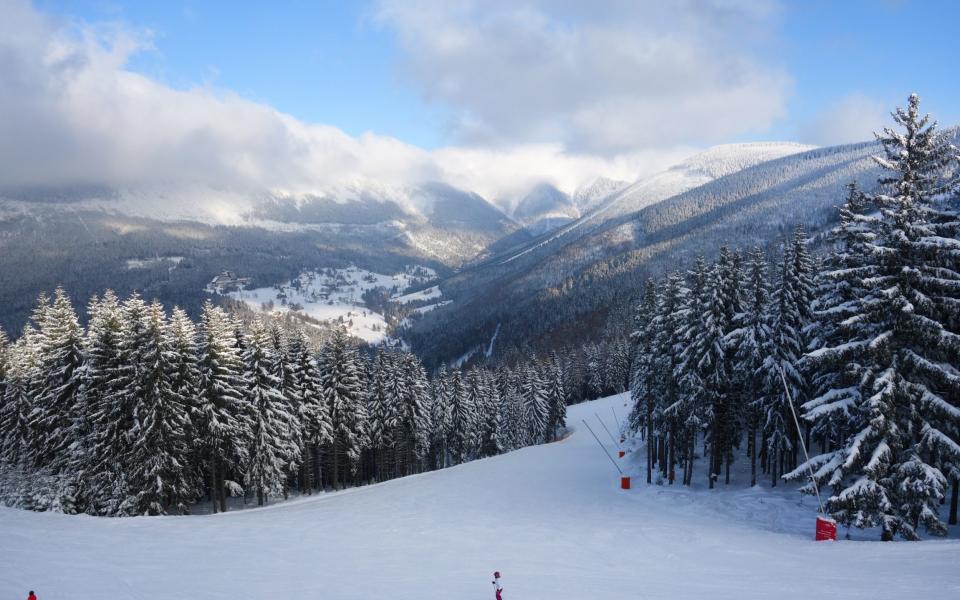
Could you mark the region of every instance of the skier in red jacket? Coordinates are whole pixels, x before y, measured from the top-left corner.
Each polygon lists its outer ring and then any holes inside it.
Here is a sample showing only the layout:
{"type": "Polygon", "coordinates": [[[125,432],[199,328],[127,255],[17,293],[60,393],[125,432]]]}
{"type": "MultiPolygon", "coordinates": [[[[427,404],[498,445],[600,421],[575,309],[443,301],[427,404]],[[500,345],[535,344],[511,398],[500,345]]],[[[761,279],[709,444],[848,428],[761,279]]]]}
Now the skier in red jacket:
{"type": "Polygon", "coordinates": [[[502,591],[503,589],[500,583],[500,572],[496,571],[494,574],[494,580],[492,583],[494,587],[495,591],[495,596],[496,600],[502,600],[502,591]]]}
{"type": "Polygon", "coordinates": [[[30,590],[29,593],[27,600],[37,600],[37,596],[35,595],[34,591],[30,590]]]}

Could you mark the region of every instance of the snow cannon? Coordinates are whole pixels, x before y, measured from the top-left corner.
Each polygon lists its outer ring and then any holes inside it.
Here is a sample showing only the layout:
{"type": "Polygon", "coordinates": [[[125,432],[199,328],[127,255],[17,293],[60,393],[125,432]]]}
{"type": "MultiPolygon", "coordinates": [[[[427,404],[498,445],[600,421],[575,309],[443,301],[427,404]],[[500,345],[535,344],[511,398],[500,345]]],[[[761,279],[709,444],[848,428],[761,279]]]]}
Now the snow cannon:
{"type": "Polygon", "coordinates": [[[621,489],[626,490],[632,489],[631,488],[631,477],[629,476],[621,476],[621,489]]]}
{"type": "Polygon", "coordinates": [[[818,516],[816,520],[815,541],[836,541],[837,537],[837,526],[836,521],[828,517],[818,516]]]}

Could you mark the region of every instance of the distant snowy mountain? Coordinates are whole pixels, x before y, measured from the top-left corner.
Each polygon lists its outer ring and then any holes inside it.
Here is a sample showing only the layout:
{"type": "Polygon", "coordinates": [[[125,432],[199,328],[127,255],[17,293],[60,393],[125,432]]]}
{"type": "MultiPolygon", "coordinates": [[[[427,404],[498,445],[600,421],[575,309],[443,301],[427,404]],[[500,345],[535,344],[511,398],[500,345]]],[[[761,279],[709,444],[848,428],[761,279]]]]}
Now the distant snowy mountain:
{"type": "Polygon", "coordinates": [[[579,210],[569,196],[552,185],[545,183],[541,183],[533,188],[530,192],[521,199],[513,212],[513,217],[535,236],[574,220],[580,216],[579,210]]]}
{"type": "Polygon", "coordinates": [[[623,308],[647,276],[687,267],[701,252],[709,258],[722,243],[740,249],[772,243],[796,224],[802,224],[815,234],[836,219],[836,207],[843,202],[845,184],[855,180],[865,189],[874,188],[879,171],[871,157],[882,151],[875,142],[818,148],[792,143],[735,144],[711,148],[663,172],[638,181],[605,200],[581,218],[525,244],[519,244],[447,278],[440,285],[457,308],[455,313],[437,309],[418,322],[408,336],[411,346],[429,361],[449,360],[482,343],[500,323],[499,348],[521,348],[524,340],[549,337],[559,329],[572,336],[571,329],[587,327],[615,307],[623,308]]]}
{"type": "Polygon", "coordinates": [[[814,149],[814,146],[788,142],[755,142],[753,143],[729,144],[712,147],[662,172],[642,178],[621,190],[598,208],[595,214],[585,216],[591,221],[608,220],[637,210],[722,177],[764,162],[814,149]]]}
{"type": "Polygon", "coordinates": [[[611,196],[619,192],[631,184],[627,182],[602,177],[598,177],[580,186],[571,197],[573,204],[577,207],[581,214],[586,213],[611,196]]]}

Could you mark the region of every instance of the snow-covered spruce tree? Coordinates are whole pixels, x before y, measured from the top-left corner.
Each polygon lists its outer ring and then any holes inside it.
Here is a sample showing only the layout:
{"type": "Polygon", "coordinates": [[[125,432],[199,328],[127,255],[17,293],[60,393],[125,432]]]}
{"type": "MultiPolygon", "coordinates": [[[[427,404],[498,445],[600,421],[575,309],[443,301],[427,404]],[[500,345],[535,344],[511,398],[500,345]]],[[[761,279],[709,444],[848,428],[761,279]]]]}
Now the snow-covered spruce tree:
{"type": "Polygon", "coordinates": [[[743,403],[743,378],[736,368],[736,348],[732,341],[739,317],[743,312],[742,273],[742,260],[739,253],[730,251],[726,246],[720,248],[718,260],[714,271],[715,283],[711,314],[718,320],[717,328],[722,335],[716,357],[722,364],[723,379],[714,400],[710,430],[711,445],[713,449],[714,473],[719,477],[721,468],[725,468],[725,484],[730,484],[730,467],[734,459],[734,448],[738,447],[742,433],[743,403]]]}
{"type": "Polygon", "coordinates": [[[758,399],[763,425],[765,464],[771,477],[771,484],[775,486],[780,476],[795,463],[798,441],[788,402],[792,400],[796,406],[804,402],[806,383],[798,364],[804,347],[802,334],[806,323],[803,316],[807,309],[801,306],[803,295],[802,285],[796,267],[798,263],[794,256],[795,245],[785,245],[781,262],[778,286],[774,292],[771,323],[771,342],[768,355],[762,367],[764,380],[763,393],[758,399]],[[785,377],[789,391],[789,399],[786,394],[782,377],[785,377]]]}
{"type": "Polygon", "coordinates": [[[251,436],[250,404],[244,400],[247,386],[243,376],[243,362],[238,345],[235,325],[223,310],[208,301],[203,306],[199,338],[199,397],[198,416],[200,436],[203,441],[204,461],[208,471],[208,482],[215,512],[226,510],[226,494],[228,482],[232,489],[239,485],[227,479],[228,470],[239,471],[247,462],[251,436]]]}
{"type": "Polygon", "coordinates": [[[493,456],[503,452],[504,448],[501,429],[502,417],[502,400],[494,375],[491,371],[484,369],[481,373],[481,382],[483,391],[484,407],[481,415],[482,419],[481,425],[482,431],[479,450],[481,457],[493,456]]]}
{"type": "Polygon", "coordinates": [[[547,381],[547,386],[546,390],[548,407],[547,424],[548,441],[556,440],[561,429],[566,426],[566,413],[567,391],[565,387],[565,383],[562,362],[556,351],[552,351],[545,370],[545,377],[547,381]]]}
{"type": "Polygon", "coordinates": [[[918,96],[911,95],[907,110],[899,109],[892,115],[902,131],[887,130],[877,136],[886,154],[875,161],[890,174],[880,179],[880,192],[869,198],[872,210],[879,212],[879,217],[869,222],[871,236],[864,245],[866,272],[856,283],[869,291],[856,305],[848,343],[863,347],[863,374],[859,382],[860,401],[856,406],[855,422],[863,425],[848,436],[839,461],[832,458],[830,478],[838,490],[826,501],[829,512],[842,523],[863,527],[881,526],[884,541],[899,535],[907,539],[917,539],[920,524],[933,534],[946,533],[937,511],[947,485],[944,470],[951,471],[960,460],[960,447],[956,436],[960,402],[960,379],[957,375],[960,346],[956,319],[960,284],[957,235],[960,213],[949,195],[957,186],[958,154],[927,116],[920,117],[918,96]]]}
{"type": "Polygon", "coordinates": [[[39,349],[38,348],[37,392],[30,415],[30,458],[34,467],[66,472],[72,464],[72,443],[78,437],[76,430],[80,418],[78,396],[83,355],[83,331],[69,298],[63,288],[58,288],[51,306],[41,306],[36,313],[39,349]]]}
{"type": "Polygon", "coordinates": [[[603,394],[619,394],[629,389],[630,369],[630,346],[624,339],[615,339],[603,345],[602,359],[603,385],[603,394]]]}
{"type": "Polygon", "coordinates": [[[691,451],[694,440],[688,439],[685,418],[680,401],[682,388],[681,383],[684,343],[684,334],[689,314],[690,291],[685,285],[681,273],[670,273],[666,277],[657,303],[654,344],[656,361],[654,367],[658,374],[658,392],[653,410],[654,462],[659,466],[661,479],[673,483],[677,452],[683,453],[680,459],[684,464],[684,484],[690,485],[691,481],[693,455],[691,451]]]}
{"type": "Polygon", "coordinates": [[[546,384],[543,380],[539,369],[535,367],[536,359],[534,358],[531,363],[524,366],[521,376],[522,393],[524,413],[523,420],[526,432],[527,445],[541,444],[544,440],[547,426],[548,402],[546,391],[546,384]]]}
{"type": "Polygon", "coordinates": [[[626,423],[632,432],[641,433],[647,444],[647,483],[652,483],[653,453],[655,445],[653,441],[653,415],[659,394],[660,376],[657,367],[658,356],[655,347],[658,322],[656,318],[657,304],[657,290],[655,282],[649,278],[646,282],[634,316],[634,330],[631,334],[631,341],[634,345],[634,358],[631,377],[631,397],[634,405],[626,423]]]}
{"type": "Polygon", "coordinates": [[[462,375],[459,369],[453,368],[450,372],[450,383],[449,388],[451,417],[448,441],[448,447],[454,464],[459,464],[468,461],[474,437],[473,426],[476,420],[475,415],[475,407],[470,401],[462,379],[462,375]]]}
{"type": "Polygon", "coordinates": [[[500,440],[501,447],[506,452],[520,447],[522,436],[519,431],[522,424],[522,404],[515,379],[515,374],[511,369],[505,366],[499,366],[496,372],[496,384],[501,403],[500,440]]]}
{"type": "Polygon", "coordinates": [[[139,394],[131,399],[133,407],[133,428],[130,433],[131,445],[126,477],[129,482],[131,495],[124,501],[123,511],[131,514],[148,515],[165,514],[171,509],[184,514],[194,498],[195,481],[190,472],[187,435],[191,430],[188,408],[191,398],[181,398],[175,386],[177,375],[177,360],[163,307],[155,301],[147,309],[144,319],[143,346],[137,350],[142,361],[140,377],[142,381],[139,394]]]}
{"type": "Polygon", "coordinates": [[[295,412],[302,434],[300,440],[301,463],[299,477],[301,492],[312,493],[312,489],[320,483],[319,461],[319,448],[332,444],[332,429],[326,403],[322,397],[318,368],[313,349],[304,331],[298,328],[294,331],[290,341],[290,358],[296,396],[299,400],[295,412]]]}
{"type": "Polygon", "coordinates": [[[276,374],[276,351],[271,334],[258,317],[251,325],[244,357],[246,387],[245,398],[250,404],[252,415],[252,432],[248,463],[245,472],[245,482],[248,489],[256,490],[258,505],[265,505],[270,495],[283,493],[290,460],[295,457],[298,442],[293,433],[296,427],[296,421],[282,390],[282,381],[276,374]]]}
{"type": "MultiPolygon", "coordinates": [[[[807,327],[808,345],[800,364],[810,383],[811,399],[802,405],[805,421],[810,423],[814,438],[819,441],[821,454],[817,458],[817,480],[835,487],[843,482],[842,470],[837,470],[844,460],[843,446],[850,432],[862,430],[864,423],[858,422],[863,413],[855,409],[862,400],[859,383],[864,374],[865,328],[859,317],[860,303],[871,291],[863,286],[872,276],[874,270],[866,261],[868,245],[873,237],[871,223],[878,217],[868,214],[865,196],[853,182],[848,187],[846,202],[839,210],[840,222],[830,233],[827,240],[829,251],[817,279],[816,295],[812,305],[812,323],[807,327]]],[[[808,472],[805,466],[789,475],[808,472]]],[[[813,493],[809,482],[804,490],[813,493]]]]}
{"type": "Polygon", "coordinates": [[[394,364],[387,350],[379,348],[372,363],[370,385],[367,396],[367,423],[366,430],[373,454],[375,469],[375,478],[379,481],[387,479],[388,453],[392,452],[394,444],[393,436],[397,425],[397,411],[395,405],[396,394],[391,384],[394,378],[394,364]]]}
{"type": "Polygon", "coordinates": [[[3,401],[0,405],[0,468],[22,470],[28,467],[27,461],[30,430],[30,415],[32,411],[35,394],[34,377],[39,362],[37,338],[37,331],[28,324],[23,334],[10,348],[6,370],[6,382],[3,401]]]}
{"type": "Polygon", "coordinates": [[[200,438],[199,386],[200,376],[198,365],[198,347],[197,330],[195,325],[184,310],[176,306],[172,309],[168,331],[171,374],[171,389],[185,409],[189,418],[183,424],[187,428],[184,432],[188,453],[187,463],[192,490],[191,497],[198,498],[203,491],[204,471],[202,467],[203,455],[203,447],[200,438]]]}
{"type": "MultiPolygon", "coordinates": [[[[289,422],[289,429],[283,434],[289,443],[284,446],[286,450],[282,459],[288,470],[287,475],[288,479],[293,480],[297,477],[302,460],[303,433],[300,419],[295,417],[298,413],[301,400],[296,382],[294,369],[291,358],[291,346],[288,333],[277,320],[273,320],[267,327],[267,333],[270,339],[271,349],[269,354],[271,362],[270,367],[271,372],[278,380],[278,388],[284,400],[286,413],[292,416],[289,422]]],[[[286,483],[281,490],[286,499],[288,490],[286,483]]]]}
{"type": "Polygon", "coordinates": [[[330,480],[333,487],[338,488],[341,482],[341,468],[354,475],[358,466],[365,434],[364,425],[366,418],[364,390],[364,384],[361,380],[357,356],[349,345],[346,330],[341,326],[336,328],[330,340],[325,344],[320,357],[320,388],[329,413],[332,430],[332,442],[330,450],[331,461],[330,480]]]}
{"type": "Polygon", "coordinates": [[[441,365],[431,383],[431,433],[430,437],[431,445],[431,468],[443,468],[447,466],[449,460],[447,448],[447,440],[451,421],[449,383],[449,376],[445,365],[441,365]]]}
{"type": "Polygon", "coordinates": [[[737,320],[737,329],[728,336],[732,347],[736,349],[735,370],[740,375],[739,382],[743,393],[742,417],[747,433],[747,450],[751,465],[751,486],[757,485],[757,470],[758,432],[761,426],[761,413],[756,399],[763,397],[764,373],[762,368],[770,352],[772,333],[770,322],[770,299],[767,258],[763,250],[758,246],[751,251],[746,267],[746,276],[744,284],[744,307],[737,320]]]}
{"type": "Polygon", "coordinates": [[[101,298],[94,297],[89,301],[87,310],[89,321],[85,339],[85,361],[80,374],[81,382],[79,396],[83,418],[75,443],[74,466],[86,486],[87,510],[95,514],[114,514],[128,494],[123,476],[114,466],[128,456],[133,410],[129,397],[122,393],[125,374],[125,352],[123,342],[123,323],[120,301],[109,289],[101,298]]]}
{"type": "Polygon", "coordinates": [[[589,344],[585,350],[585,362],[587,385],[588,391],[592,398],[597,398],[603,395],[605,387],[604,361],[599,347],[595,344],[589,344]]]}
{"type": "MultiPolygon", "coordinates": [[[[684,483],[690,485],[695,444],[697,437],[713,419],[713,408],[717,402],[717,396],[726,384],[725,364],[723,360],[723,335],[719,313],[723,310],[713,302],[717,279],[703,257],[699,257],[693,270],[689,275],[690,293],[685,308],[686,318],[680,338],[684,346],[676,369],[679,381],[679,392],[677,401],[665,411],[682,422],[685,449],[684,483]]],[[[712,488],[715,478],[715,463],[712,459],[708,472],[708,481],[712,488]]]]}
{"type": "Polygon", "coordinates": [[[427,404],[428,392],[428,383],[425,370],[419,360],[413,355],[407,352],[399,352],[395,358],[397,364],[396,379],[400,384],[399,394],[397,398],[397,440],[399,444],[399,460],[402,474],[419,473],[428,449],[430,425],[430,415],[427,404]]]}

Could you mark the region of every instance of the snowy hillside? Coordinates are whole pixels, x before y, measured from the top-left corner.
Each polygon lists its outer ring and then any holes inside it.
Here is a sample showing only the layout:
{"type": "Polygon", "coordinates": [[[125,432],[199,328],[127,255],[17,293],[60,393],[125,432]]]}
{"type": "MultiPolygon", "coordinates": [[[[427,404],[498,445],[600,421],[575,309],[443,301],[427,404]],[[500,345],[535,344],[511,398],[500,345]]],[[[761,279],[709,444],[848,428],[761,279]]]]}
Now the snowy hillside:
{"type": "MultiPolygon", "coordinates": [[[[388,326],[384,315],[368,308],[364,300],[364,294],[372,290],[380,289],[395,296],[394,300],[401,304],[416,300],[439,299],[442,294],[437,286],[405,296],[400,295],[410,287],[436,278],[436,271],[422,266],[408,266],[404,271],[390,275],[382,274],[353,266],[345,269],[327,269],[302,273],[295,279],[286,283],[270,287],[248,289],[242,288],[224,294],[230,297],[245,302],[252,310],[275,314],[291,311],[299,312],[319,321],[330,323],[344,323],[350,334],[373,344],[383,341],[387,336],[388,326]]],[[[208,292],[213,293],[217,291],[208,286],[208,292]]]]}
{"type": "MultiPolygon", "coordinates": [[[[491,572],[502,571],[505,599],[530,600],[721,599],[766,598],[788,599],[833,598],[882,600],[914,597],[951,598],[960,593],[960,579],[952,576],[960,559],[960,544],[955,539],[917,544],[856,541],[813,542],[814,503],[787,489],[773,493],[761,488],[711,491],[635,484],[631,491],[620,491],[615,470],[580,422],[598,413],[612,422],[611,407],[623,418],[625,395],[570,407],[568,422],[575,428],[569,439],[435,472],[253,510],[209,516],[107,519],[0,509],[4,551],[0,563],[0,597],[20,598],[33,588],[43,600],[110,598],[164,599],[191,598],[235,600],[239,598],[418,599],[468,600],[492,597],[491,572]]],[[[640,469],[628,459],[627,470],[640,469]]]]}
{"type": "Polygon", "coordinates": [[[714,146],[662,172],[640,179],[611,198],[594,213],[586,216],[585,220],[597,221],[611,219],[640,209],[722,177],[767,161],[811,150],[814,146],[788,142],[756,142],[714,146]]]}

